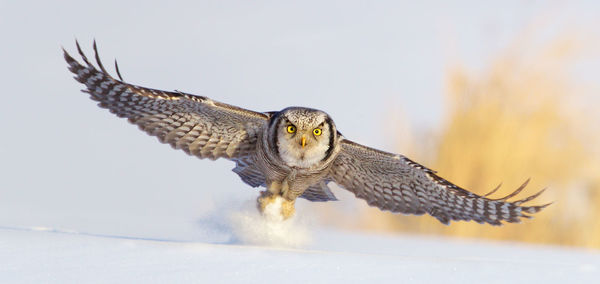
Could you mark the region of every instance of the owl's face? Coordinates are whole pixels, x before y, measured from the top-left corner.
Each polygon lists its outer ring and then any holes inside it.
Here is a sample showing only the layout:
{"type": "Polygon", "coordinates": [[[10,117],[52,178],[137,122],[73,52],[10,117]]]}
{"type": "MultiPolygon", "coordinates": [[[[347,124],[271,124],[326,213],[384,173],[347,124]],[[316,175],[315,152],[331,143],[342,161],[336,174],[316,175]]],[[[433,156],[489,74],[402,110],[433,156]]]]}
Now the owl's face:
{"type": "Polygon", "coordinates": [[[275,143],[280,157],[287,165],[292,167],[309,168],[318,164],[326,159],[329,155],[333,146],[335,135],[335,127],[332,121],[328,115],[322,111],[311,109],[294,107],[282,110],[275,119],[273,126],[275,128],[271,133],[276,136],[275,143]]]}

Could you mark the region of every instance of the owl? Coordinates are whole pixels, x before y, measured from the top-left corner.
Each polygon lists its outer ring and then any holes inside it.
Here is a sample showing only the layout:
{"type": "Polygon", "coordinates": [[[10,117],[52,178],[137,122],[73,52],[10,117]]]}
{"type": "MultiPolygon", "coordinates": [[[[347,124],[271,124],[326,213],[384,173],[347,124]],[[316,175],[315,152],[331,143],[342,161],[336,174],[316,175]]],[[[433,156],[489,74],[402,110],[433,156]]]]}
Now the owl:
{"type": "Polygon", "coordinates": [[[507,200],[518,194],[527,184],[528,180],[514,192],[502,198],[489,198],[497,188],[488,194],[481,196],[466,190],[437,175],[434,171],[400,154],[394,154],[367,147],[347,139],[338,131],[334,122],[328,114],[319,110],[301,107],[290,107],[274,112],[257,112],[219,102],[206,97],[194,95],[178,91],[163,91],[124,83],[115,60],[115,67],[118,79],[111,76],[101,63],[95,41],[93,46],[97,68],[91,63],[76,42],[83,64],[74,59],[63,49],[65,59],[76,80],[85,85],[84,93],[88,93],[100,106],[138,126],[142,130],[177,149],[202,159],[207,158],[212,160],[223,158],[235,162],[234,172],[247,184],[253,187],[265,187],[257,199],[257,207],[262,212],[278,198],[283,200],[280,213],[286,219],[294,215],[294,203],[299,197],[312,201],[330,201],[337,200],[328,185],[332,182],[349,191],[370,205],[386,211],[416,215],[429,214],[444,224],[460,220],[500,225],[504,222],[519,222],[549,205],[527,206],[523,204],[539,196],[543,190],[527,198],[511,202],[507,200]]]}

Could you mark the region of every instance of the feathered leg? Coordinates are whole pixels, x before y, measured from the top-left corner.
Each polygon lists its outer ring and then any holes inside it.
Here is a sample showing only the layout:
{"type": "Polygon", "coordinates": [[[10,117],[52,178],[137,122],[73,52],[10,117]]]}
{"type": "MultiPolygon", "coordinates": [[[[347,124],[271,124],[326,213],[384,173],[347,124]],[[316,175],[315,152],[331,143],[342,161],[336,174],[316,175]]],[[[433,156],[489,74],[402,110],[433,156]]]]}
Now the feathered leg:
{"type": "Polygon", "coordinates": [[[290,200],[282,196],[281,193],[287,192],[289,188],[288,182],[286,181],[281,182],[283,183],[275,182],[270,183],[267,190],[261,192],[259,197],[257,199],[257,205],[259,212],[264,215],[266,211],[268,206],[272,205],[276,205],[277,198],[281,199],[281,207],[278,213],[284,220],[288,219],[294,215],[295,211],[295,200],[290,200]]]}

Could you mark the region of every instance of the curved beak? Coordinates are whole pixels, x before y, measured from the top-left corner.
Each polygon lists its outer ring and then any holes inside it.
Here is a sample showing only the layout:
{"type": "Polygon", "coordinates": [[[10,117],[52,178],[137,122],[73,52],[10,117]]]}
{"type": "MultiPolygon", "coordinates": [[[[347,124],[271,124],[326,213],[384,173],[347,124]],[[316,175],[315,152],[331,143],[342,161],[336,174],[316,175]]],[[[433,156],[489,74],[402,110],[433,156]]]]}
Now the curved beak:
{"type": "Polygon", "coordinates": [[[304,148],[306,144],[306,137],[307,136],[303,135],[302,134],[301,141],[302,148],[304,148]]]}

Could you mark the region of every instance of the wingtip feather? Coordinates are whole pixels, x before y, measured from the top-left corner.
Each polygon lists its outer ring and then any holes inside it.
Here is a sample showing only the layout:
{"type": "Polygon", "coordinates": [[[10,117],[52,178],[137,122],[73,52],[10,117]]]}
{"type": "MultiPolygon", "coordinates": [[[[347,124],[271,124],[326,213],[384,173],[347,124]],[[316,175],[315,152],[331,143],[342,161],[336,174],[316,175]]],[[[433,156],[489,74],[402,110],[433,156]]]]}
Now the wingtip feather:
{"type": "Polygon", "coordinates": [[[104,67],[100,59],[99,52],[98,52],[96,40],[94,38],[93,43],[93,45],[94,55],[96,62],[98,66],[101,70],[104,73],[109,76],[110,76],[104,67]]]}

